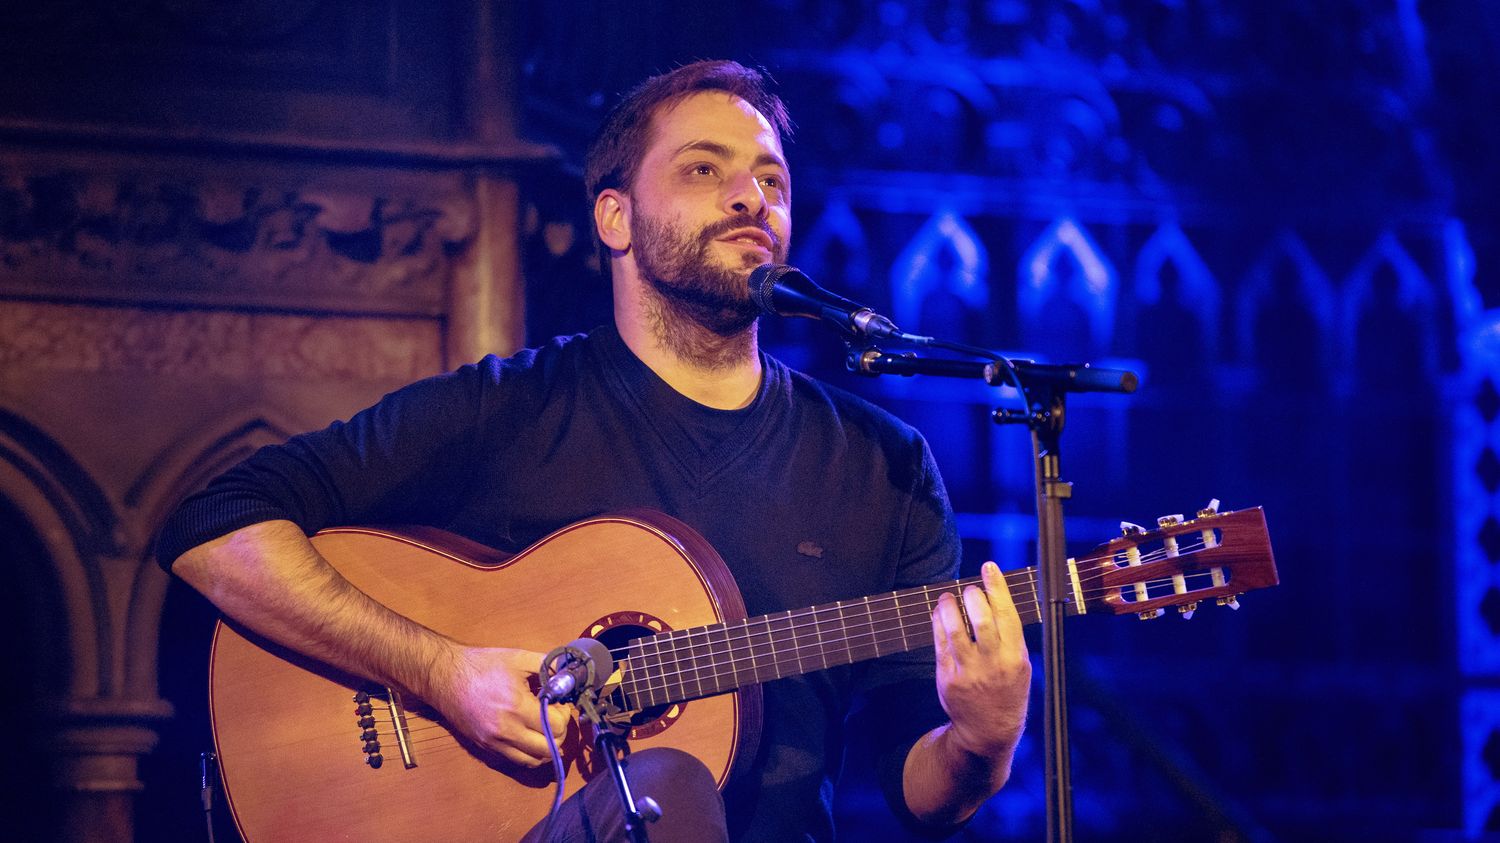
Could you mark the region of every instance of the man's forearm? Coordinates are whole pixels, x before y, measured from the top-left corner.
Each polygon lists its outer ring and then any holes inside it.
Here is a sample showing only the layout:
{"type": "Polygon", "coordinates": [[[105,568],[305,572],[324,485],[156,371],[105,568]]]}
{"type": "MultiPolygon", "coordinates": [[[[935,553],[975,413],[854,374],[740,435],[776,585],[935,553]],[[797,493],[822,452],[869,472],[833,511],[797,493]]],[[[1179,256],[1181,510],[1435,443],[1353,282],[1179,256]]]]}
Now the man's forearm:
{"type": "Polygon", "coordinates": [[[225,614],[271,640],[349,672],[425,696],[435,674],[453,670],[457,656],[456,643],[391,611],[354,587],[321,557],[298,527],[287,521],[271,521],[249,526],[189,550],[174,562],[173,571],[211,600],[225,614]]]}
{"type": "Polygon", "coordinates": [[[919,740],[908,754],[903,769],[903,791],[908,808],[919,820],[936,825],[948,825],[968,819],[984,801],[997,792],[1008,781],[1014,752],[1014,745],[993,757],[978,756],[960,747],[951,732],[951,724],[946,724],[930,731],[919,740]]]}

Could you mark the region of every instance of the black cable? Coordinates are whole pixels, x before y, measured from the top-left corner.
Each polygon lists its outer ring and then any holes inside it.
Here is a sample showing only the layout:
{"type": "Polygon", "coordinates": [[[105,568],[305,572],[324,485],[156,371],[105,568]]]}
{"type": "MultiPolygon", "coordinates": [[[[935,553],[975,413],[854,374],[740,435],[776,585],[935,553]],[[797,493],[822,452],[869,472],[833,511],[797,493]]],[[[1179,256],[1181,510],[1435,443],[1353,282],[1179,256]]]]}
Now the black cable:
{"type": "Polygon", "coordinates": [[[208,843],[215,843],[213,816],[214,787],[213,778],[216,767],[216,755],[211,752],[202,752],[200,756],[200,801],[203,807],[206,826],[208,843]]]}
{"type": "Polygon", "coordinates": [[[921,340],[913,344],[940,348],[986,358],[1002,367],[1011,385],[1016,391],[1025,408],[1027,415],[1032,412],[1027,397],[1014,363],[1007,357],[994,350],[930,337],[919,337],[912,335],[902,335],[902,338],[911,341],[921,340]]]}

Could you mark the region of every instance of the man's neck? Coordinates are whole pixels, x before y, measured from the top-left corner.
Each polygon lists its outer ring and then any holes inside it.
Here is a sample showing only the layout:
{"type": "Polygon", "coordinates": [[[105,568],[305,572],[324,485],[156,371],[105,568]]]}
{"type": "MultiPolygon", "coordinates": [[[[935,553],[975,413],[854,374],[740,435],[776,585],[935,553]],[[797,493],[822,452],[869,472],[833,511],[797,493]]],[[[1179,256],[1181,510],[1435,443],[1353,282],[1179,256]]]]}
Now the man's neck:
{"type": "Polygon", "coordinates": [[[717,409],[738,409],[748,406],[758,394],[762,373],[754,324],[741,336],[719,337],[696,325],[667,327],[639,303],[615,301],[615,320],[620,335],[631,352],[676,391],[696,402],[717,409]],[[695,345],[718,344],[710,364],[686,358],[664,334],[667,330],[687,331],[696,330],[705,335],[695,338],[695,345]]]}

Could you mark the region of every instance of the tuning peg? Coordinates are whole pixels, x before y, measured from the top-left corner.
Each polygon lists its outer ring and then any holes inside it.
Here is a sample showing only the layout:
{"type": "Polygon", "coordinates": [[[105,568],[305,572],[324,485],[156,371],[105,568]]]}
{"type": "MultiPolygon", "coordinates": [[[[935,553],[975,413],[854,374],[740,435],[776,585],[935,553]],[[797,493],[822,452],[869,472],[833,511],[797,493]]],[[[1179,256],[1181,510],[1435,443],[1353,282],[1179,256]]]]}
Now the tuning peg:
{"type": "Polygon", "coordinates": [[[1138,613],[1138,617],[1142,620],[1151,620],[1161,617],[1164,613],[1164,609],[1157,609],[1144,611],[1138,613]]]}
{"type": "Polygon", "coordinates": [[[1183,523],[1184,518],[1183,514],[1173,514],[1160,517],[1157,519],[1158,527],[1164,527],[1172,526],[1183,523]]]}
{"type": "Polygon", "coordinates": [[[1146,532],[1145,528],[1139,525],[1126,521],[1120,521],[1121,534],[1125,536],[1137,535],[1146,532]]]}
{"type": "Polygon", "coordinates": [[[1233,610],[1238,610],[1240,605],[1237,599],[1239,595],[1233,595],[1229,596],[1216,598],[1217,605],[1226,606],[1233,610]]]}
{"type": "Polygon", "coordinates": [[[1214,498],[1203,508],[1197,511],[1197,518],[1205,518],[1215,516],[1219,514],[1219,510],[1220,502],[1218,498],[1214,498]]]}
{"type": "Polygon", "coordinates": [[[1177,607],[1180,614],[1184,620],[1190,620],[1193,616],[1198,605],[1197,601],[1196,602],[1180,605],[1177,607]]]}

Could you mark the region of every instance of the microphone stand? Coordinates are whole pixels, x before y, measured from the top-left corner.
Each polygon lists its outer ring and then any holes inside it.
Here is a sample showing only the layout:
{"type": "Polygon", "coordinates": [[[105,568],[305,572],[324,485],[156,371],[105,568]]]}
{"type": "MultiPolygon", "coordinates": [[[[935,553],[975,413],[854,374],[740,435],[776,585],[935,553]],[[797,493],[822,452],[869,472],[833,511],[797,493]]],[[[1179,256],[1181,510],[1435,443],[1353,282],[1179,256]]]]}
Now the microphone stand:
{"type": "MultiPolygon", "coordinates": [[[[572,702],[594,730],[594,744],[597,755],[604,760],[620,801],[624,827],[630,843],[649,843],[647,823],[659,820],[662,814],[659,804],[649,796],[643,796],[637,801],[627,780],[624,759],[631,752],[625,735],[629,728],[610,715],[618,713],[609,700],[600,696],[596,672],[599,666],[588,653],[572,645],[567,645],[554,649],[544,657],[539,673],[542,687],[548,689],[548,680],[557,673],[554,661],[565,654],[588,665],[586,679],[560,698],[544,697],[554,702],[572,702]]],[[[561,763],[554,747],[554,763],[558,765],[559,800],[563,779],[561,763]]]]}
{"type": "Polygon", "coordinates": [[[627,780],[623,758],[629,754],[629,746],[622,732],[609,723],[597,704],[597,692],[589,688],[583,693],[577,703],[579,709],[594,728],[594,742],[596,753],[603,758],[620,800],[625,830],[631,843],[649,843],[646,825],[661,818],[661,810],[654,799],[644,796],[637,802],[627,780]]]}
{"type": "Polygon", "coordinates": [[[1044,675],[1045,741],[1046,839],[1051,843],[1071,843],[1074,834],[1066,692],[1063,623],[1072,600],[1068,582],[1063,502],[1071,497],[1072,484],[1062,479],[1060,468],[1060,440],[1064,424],[1067,393],[1084,391],[1133,393],[1138,383],[1135,373],[1122,370],[1097,369],[1084,364],[1048,365],[1026,360],[1010,360],[981,349],[922,338],[924,345],[945,346],[996,358],[988,362],[924,358],[911,353],[891,356],[872,345],[858,347],[849,339],[846,364],[851,371],[868,376],[891,374],[910,376],[919,374],[982,380],[995,387],[1007,383],[1016,387],[1025,401],[1025,410],[997,408],[990,417],[998,424],[1025,424],[1031,430],[1038,525],[1038,582],[1044,675]]]}

